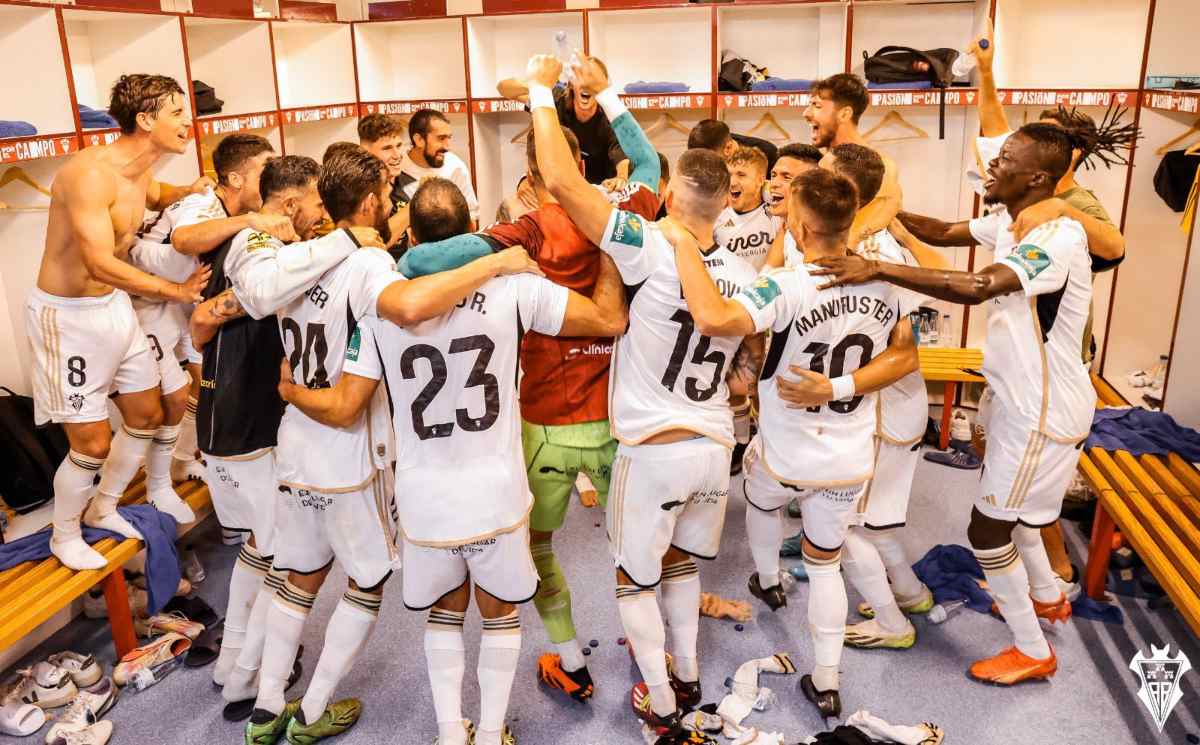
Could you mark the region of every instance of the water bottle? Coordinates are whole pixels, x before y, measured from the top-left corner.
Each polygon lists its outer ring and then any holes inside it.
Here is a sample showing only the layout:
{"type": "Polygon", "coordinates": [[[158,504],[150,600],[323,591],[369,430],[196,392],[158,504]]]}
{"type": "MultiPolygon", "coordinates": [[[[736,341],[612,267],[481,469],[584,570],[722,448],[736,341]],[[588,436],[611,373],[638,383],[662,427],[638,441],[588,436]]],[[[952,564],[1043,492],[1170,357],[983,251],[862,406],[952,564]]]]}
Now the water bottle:
{"type": "Polygon", "coordinates": [[[135,692],[143,691],[155,685],[183,664],[185,655],[180,654],[167,661],[154,666],[143,668],[135,674],[127,687],[131,688],[135,692]]]}
{"type": "Polygon", "coordinates": [[[939,332],[936,313],[935,315],[926,315],[924,321],[922,334],[922,338],[926,340],[927,346],[934,347],[940,346],[939,336],[939,332]]]}
{"type": "Polygon", "coordinates": [[[573,82],[574,78],[574,72],[571,66],[578,61],[574,51],[569,42],[565,31],[560,30],[555,33],[555,44],[556,56],[563,66],[559,81],[561,83],[573,82]]]}
{"type": "MultiPolygon", "coordinates": [[[[977,59],[973,53],[965,52],[961,52],[952,64],[951,72],[955,78],[967,77],[977,64],[977,59]]],[[[979,47],[986,50],[990,45],[987,39],[980,39],[978,42],[979,47]]]]}
{"type": "Polygon", "coordinates": [[[927,617],[932,623],[940,625],[959,610],[966,604],[966,600],[957,600],[944,603],[936,604],[929,612],[927,617]]]}
{"type": "Polygon", "coordinates": [[[950,314],[946,313],[941,316],[941,321],[938,330],[938,336],[941,346],[948,347],[953,346],[952,337],[953,338],[950,314]]]}

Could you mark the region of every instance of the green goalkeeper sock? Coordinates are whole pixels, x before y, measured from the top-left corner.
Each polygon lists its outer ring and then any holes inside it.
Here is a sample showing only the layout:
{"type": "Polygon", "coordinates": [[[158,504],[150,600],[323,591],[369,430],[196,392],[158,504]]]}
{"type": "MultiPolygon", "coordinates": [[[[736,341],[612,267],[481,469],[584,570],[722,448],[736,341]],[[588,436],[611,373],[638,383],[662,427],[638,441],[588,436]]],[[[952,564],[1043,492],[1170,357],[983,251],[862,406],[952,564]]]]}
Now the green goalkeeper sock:
{"type": "Polygon", "coordinates": [[[534,603],[546,629],[551,642],[558,644],[573,640],[576,636],[572,613],[571,595],[560,565],[553,551],[552,544],[548,541],[531,543],[531,554],[541,581],[534,603]]]}

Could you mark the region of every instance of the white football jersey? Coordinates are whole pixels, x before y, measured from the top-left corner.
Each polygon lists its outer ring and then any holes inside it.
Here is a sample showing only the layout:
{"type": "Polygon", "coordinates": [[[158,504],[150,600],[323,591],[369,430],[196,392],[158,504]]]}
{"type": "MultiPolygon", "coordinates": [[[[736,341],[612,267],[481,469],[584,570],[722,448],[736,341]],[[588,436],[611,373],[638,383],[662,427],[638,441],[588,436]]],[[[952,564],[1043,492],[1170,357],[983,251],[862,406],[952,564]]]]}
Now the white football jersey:
{"type": "Polygon", "coordinates": [[[744,213],[739,213],[731,207],[726,207],[719,216],[714,231],[714,239],[717,245],[736,254],[751,264],[756,271],[763,267],[772,243],[784,223],[783,218],[772,215],[768,204],[764,203],[757,207],[744,213]]]}
{"type": "Polygon", "coordinates": [[[770,346],[760,378],[759,428],[764,445],[763,458],[768,471],[781,482],[804,487],[850,485],[864,482],[872,476],[874,464],[873,438],[876,428],[876,394],[866,394],[802,410],[792,409],[779,396],[776,375],[789,376],[788,366],[796,365],[833,378],[852,373],[886,350],[893,328],[901,317],[900,299],[895,287],[879,282],[819,290],[823,278],[811,276],[809,264],[767,272],[736,297],[753,318],[757,331],[773,330],[770,346]]]}
{"type": "MultiPolygon", "coordinates": [[[[292,368],[294,383],[311,388],[333,387],[341,376],[347,348],[355,327],[364,317],[374,315],[378,297],[384,288],[401,278],[387,252],[376,248],[359,248],[276,310],[284,352],[292,368]]],[[[374,467],[371,455],[371,440],[366,417],[347,428],[331,428],[312,419],[294,406],[286,407],[280,426],[276,451],[276,473],[281,484],[320,491],[343,491],[357,488],[374,476],[374,467]]],[[[243,283],[256,255],[282,246],[275,238],[248,230],[237,235],[226,259],[226,272],[235,287],[243,283]]],[[[347,231],[335,231],[333,241],[349,240],[347,231]]]]}
{"type": "Polygon", "coordinates": [[[788,268],[804,264],[804,256],[790,231],[786,231],[784,238],[784,266],[788,268]]]}
{"type": "Polygon", "coordinates": [[[1091,267],[1086,234],[1078,221],[1063,217],[1040,225],[1018,242],[1008,227],[1013,223],[1006,210],[970,221],[971,234],[982,244],[993,248],[996,261],[1013,269],[1022,284],[1022,291],[994,298],[989,302],[987,338],[985,342],[983,372],[996,397],[994,415],[1013,417],[1054,440],[1074,443],[1087,437],[1093,418],[1096,393],[1080,354],[1092,300],[1091,267]]]}
{"type": "Polygon", "coordinates": [[[174,249],[171,242],[173,232],[176,228],[230,216],[212,187],[190,195],[166,208],[144,227],[130,253],[130,263],[146,272],[176,283],[183,282],[195,271],[199,264],[197,256],[182,254],[174,249]]]}
{"type": "MultiPolygon", "coordinates": [[[[879,392],[879,434],[886,440],[898,445],[909,445],[921,439],[925,433],[929,412],[928,394],[922,373],[918,369],[879,392]]],[[[885,229],[869,236],[856,247],[855,252],[864,258],[897,264],[919,266],[914,257],[885,229]]],[[[896,287],[896,291],[899,297],[901,317],[907,322],[907,315],[919,308],[924,296],[910,290],[896,287]]]]}
{"type": "MultiPolygon", "coordinates": [[[[614,437],[627,444],[637,444],[658,433],[673,429],[692,430],[733,448],[733,424],[725,376],[742,339],[738,337],[707,337],[697,332],[683,296],[672,246],[655,223],[649,223],[632,213],[614,209],[599,247],[613,258],[629,291],[629,328],[617,341],[612,358],[609,389],[609,409],[614,437]]],[[[703,261],[723,296],[732,297],[754,281],[756,270],[738,255],[716,248],[703,261]]]]}
{"type": "Polygon", "coordinates": [[[522,447],[517,382],[521,332],[528,330],[555,336],[563,326],[569,290],[530,273],[492,279],[447,314],[404,329],[381,319],[369,319],[362,325],[362,344],[346,371],[385,380],[393,412],[397,446],[395,491],[401,529],[408,541],[424,546],[459,546],[516,529],[525,522],[532,505],[522,447]]]}

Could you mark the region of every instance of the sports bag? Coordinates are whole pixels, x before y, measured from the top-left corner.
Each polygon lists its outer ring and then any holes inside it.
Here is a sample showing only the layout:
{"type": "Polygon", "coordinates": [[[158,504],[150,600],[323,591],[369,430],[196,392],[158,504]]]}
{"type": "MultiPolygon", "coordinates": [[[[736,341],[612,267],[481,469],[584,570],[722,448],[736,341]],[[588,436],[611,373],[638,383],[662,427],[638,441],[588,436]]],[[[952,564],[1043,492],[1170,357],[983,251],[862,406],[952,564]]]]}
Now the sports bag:
{"type": "Polygon", "coordinates": [[[58,466],[70,448],[61,425],[53,424],[40,428],[34,426],[33,402],[31,398],[19,395],[5,387],[0,387],[8,395],[0,396],[0,450],[6,454],[3,465],[0,469],[0,497],[17,514],[27,513],[48,502],[53,497],[53,478],[58,466]]]}
{"type": "MultiPolygon", "coordinates": [[[[946,89],[953,81],[952,65],[959,55],[957,49],[939,48],[924,51],[902,46],[885,46],[876,51],[873,56],[864,51],[864,74],[868,81],[875,83],[929,82],[934,88],[946,89]]],[[[943,89],[939,107],[939,139],[945,139],[945,117],[946,97],[943,89]]]]}

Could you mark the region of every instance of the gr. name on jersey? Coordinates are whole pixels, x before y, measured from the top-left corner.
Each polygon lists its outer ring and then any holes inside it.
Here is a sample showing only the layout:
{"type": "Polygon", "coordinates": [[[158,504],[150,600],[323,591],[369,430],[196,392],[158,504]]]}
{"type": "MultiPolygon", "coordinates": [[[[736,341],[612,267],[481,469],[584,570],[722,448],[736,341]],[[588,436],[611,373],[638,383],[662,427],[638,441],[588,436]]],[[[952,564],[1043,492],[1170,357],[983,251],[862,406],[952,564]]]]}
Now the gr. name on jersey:
{"type": "Polygon", "coordinates": [[[397,447],[395,487],[402,531],[410,543],[428,546],[458,546],[519,528],[528,516],[532,501],[523,457],[516,387],[521,334],[526,330],[555,336],[562,327],[570,291],[539,276],[524,274],[493,278],[445,315],[405,328],[374,318],[363,321],[362,346],[350,368],[356,374],[379,377],[369,365],[379,359],[393,410],[397,447]]]}
{"type": "Polygon", "coordinates": [[[771,342],[760,378],[759,428],[764,446],[763,458],[768,471],[780,482],[803,487],[850,485],[864,482],[872,476],[874,457],[872,442],[876,424],[876,394],[866,394],[801,410],[791,409],[779,396],[776,375],[789,375],[788,367],[794,365],[834,378],[853,373],[887,348],[890,335],[901,316],[899,295],[894,287],[879,282],[820,290],[821,278],[811,276],[808,264],[768,272],[736,297],[754,320],[756,331],[773,330],[771,342]]]}
{"type": "MultiPolygon", "coordinates": [[[[630,328],[618,340],[613,354],[610,376],[609,408],[614,436],[625,444],[637,444],[661,432],[676,429],[689,429],[733,448],[734,436],[725,377],[741,339],[737,337],[710,337],[699,334],[683,297],[673,247],[657,226],[623,210],[613,210],[599,247],[613,258],[628,289],[630,328]]],[[[706,269],[724,296],[731,298],[754,281],[756,269],[738,255],[716,248],[703,257],[706,269]]]]}
{"type": "Polygon", "coordinates": [[[751,264],[756,271],[763,267],[772,244],[784,223],[784,218],[772,215],[766,203],[744,213],[739,213],[731,207],[726,207],[719,216],[714,227],[714,239],[718,246],[741,257],[751,264]]]}

